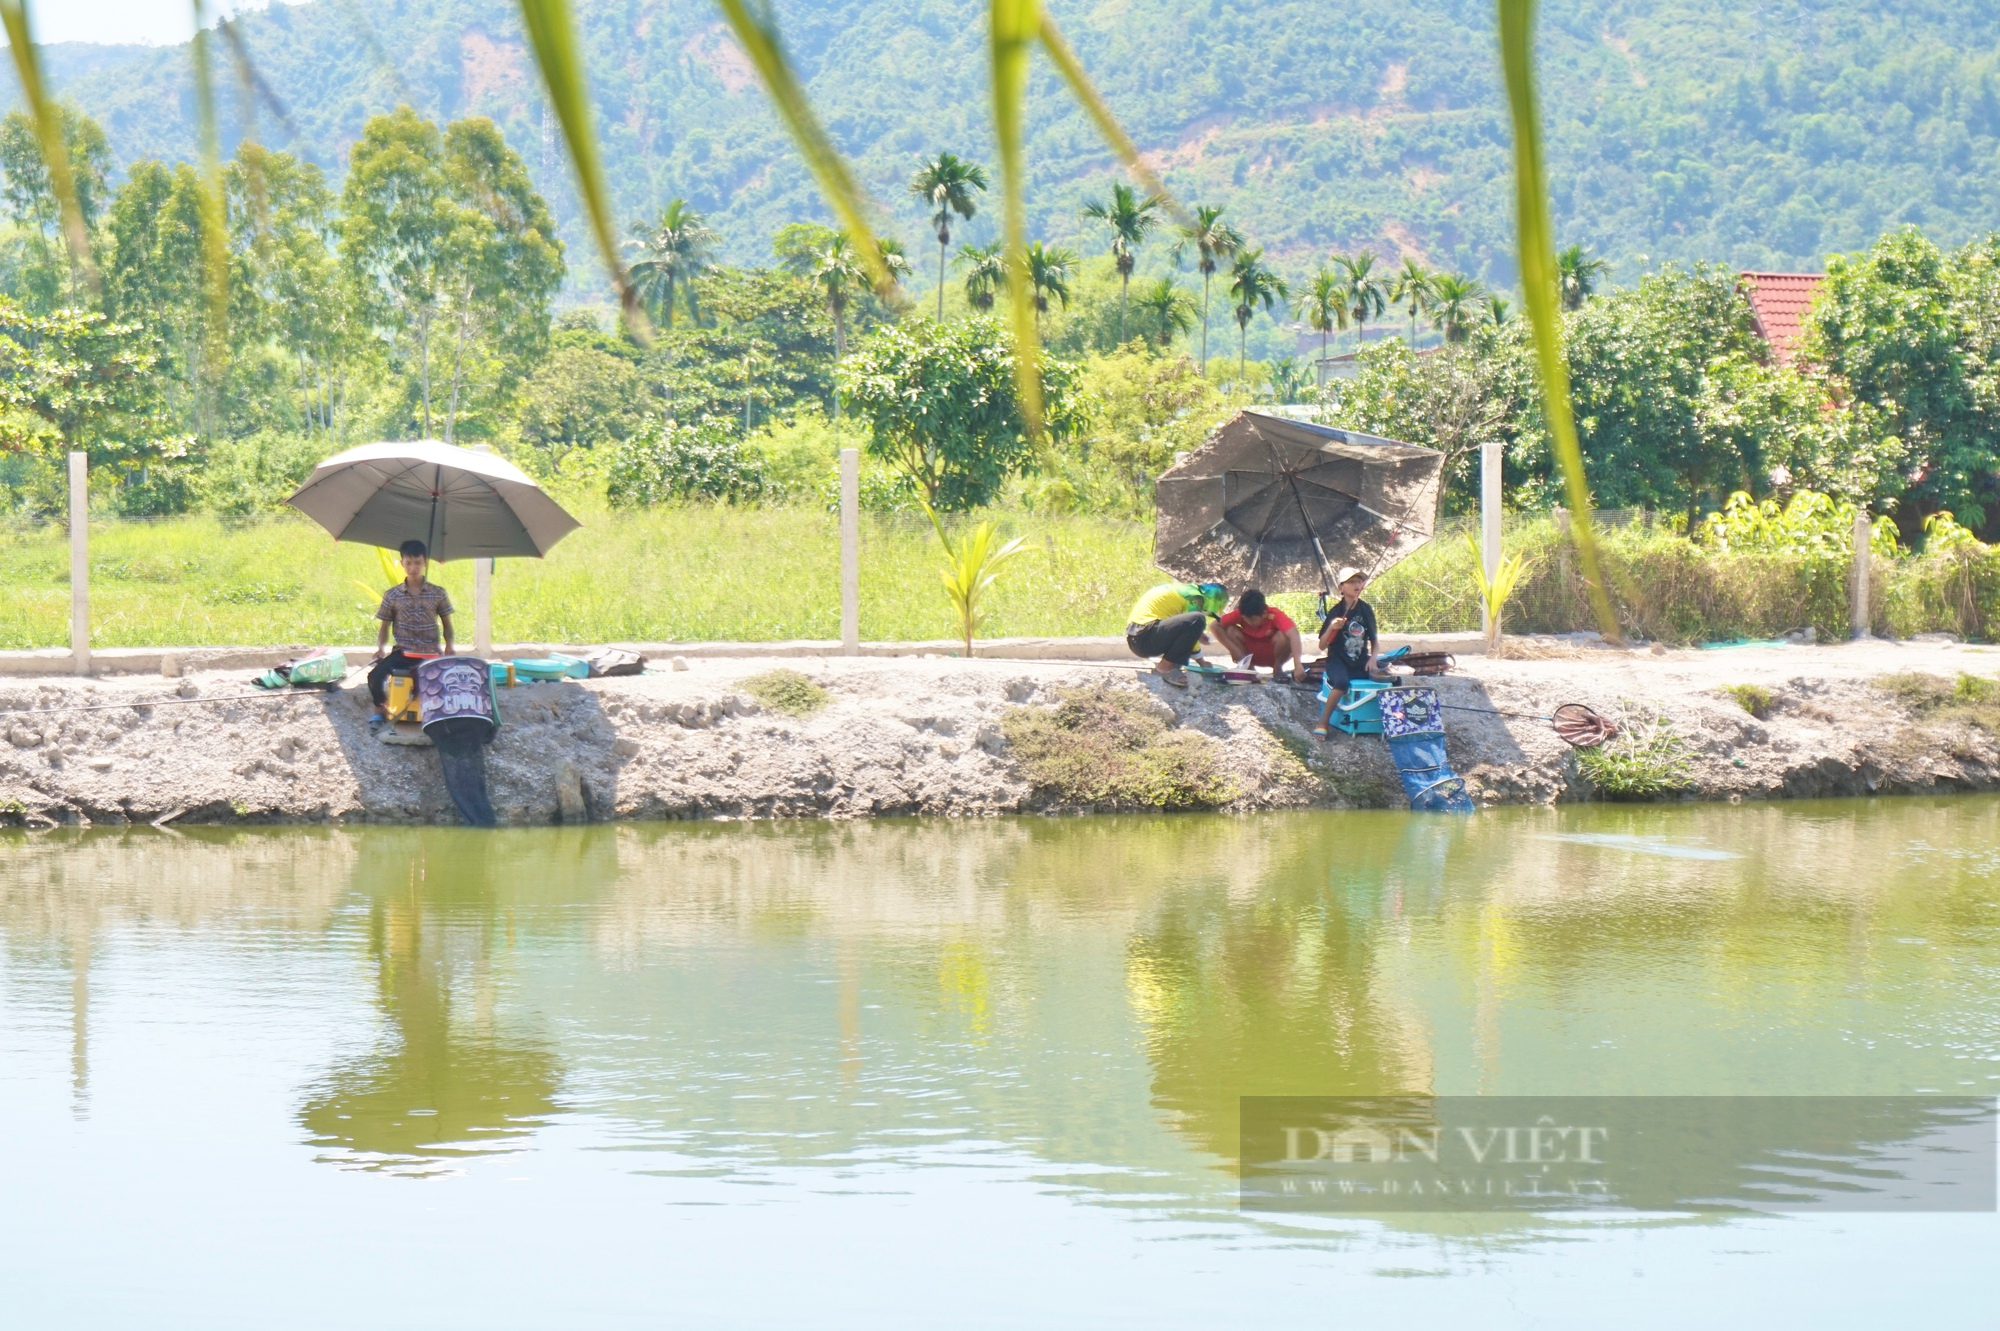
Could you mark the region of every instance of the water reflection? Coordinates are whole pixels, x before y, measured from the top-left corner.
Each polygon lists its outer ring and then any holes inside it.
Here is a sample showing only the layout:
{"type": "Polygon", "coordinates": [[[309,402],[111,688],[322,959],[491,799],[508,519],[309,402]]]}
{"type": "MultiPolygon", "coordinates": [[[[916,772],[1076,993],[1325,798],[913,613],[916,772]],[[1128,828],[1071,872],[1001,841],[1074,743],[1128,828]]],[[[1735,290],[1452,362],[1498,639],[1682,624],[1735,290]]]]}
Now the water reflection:
{"type": "MultiPolygon", "coordinates": [[[[559,829],[479,834],[438,828],[14,836],[0,862],[7,993],[68,1017],[72,1101],[89,1104],[96,973],[171,955],[218,984],[242,972],[247,949],[328,959],[296,1001],[334,1006],[362,993],[377,1025],[308,1037],[284,1138],[338,1165],[426,1174],[521,1146],[556,1121],[584,1127],[635,1171],[737,1175],[782,1168],[922,1167],[948,1149],[1037,1161],[1080,1195],[1232,1210],[1240,1096],[1992,1093],[2000,970],[2000,800],[1969,799],[1763,808],[1519,810],[1446,822],[1391,814],[559,829]]],[[[168,1040],[177,1013],[152,1014],[168,1040]]]]}
{"type": "Polygon", "coordinates": [[[470,1157],[515,1149],[555,1111],[562,1074],[560,1058],[532,1015],[512,1012],[502,999],[519,906],[548,888],[535,874],[555,869],[558,896],[582,889],[609,873],[613,861],[601,841],[579,841],[573,834],[554,845],[504,841],[456,831],[424,829],[366,836],[354,867],[353,894],[366,904],[365,948],[385,1029],[372,1049],[339,1060],[309,1092],[299,1120],[325,1158],[346,1166],[422,1175],[446,1170],[470,1157]]]}

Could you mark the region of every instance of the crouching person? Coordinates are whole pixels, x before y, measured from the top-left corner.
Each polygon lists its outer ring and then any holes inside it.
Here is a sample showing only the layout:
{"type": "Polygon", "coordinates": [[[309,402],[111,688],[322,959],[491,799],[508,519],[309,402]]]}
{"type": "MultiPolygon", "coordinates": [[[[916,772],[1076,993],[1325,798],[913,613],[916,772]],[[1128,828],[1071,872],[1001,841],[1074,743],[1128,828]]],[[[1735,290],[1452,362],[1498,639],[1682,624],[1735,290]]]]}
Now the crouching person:
{"type": "Polygon", "coordinates": [[[387,677],[394,669],[415,667],[417,658],[453,654],[452,604],[445,588],[427,582],[428,554],[424,542],[410,539],[400,546],[400,560],[406,579],[386,591],[377,610],[378,639],[367,683],[375,711],[368,724],[372,734],[387,724],[387,677]],[[384,654],[393,627],[395,647],[384,654]]]}
{"type": "Polygon", "coordinates": [[[1227,602],[1226,588],[1216,583],[1188,584],[1169,583],[1153,587],[1140,596],[1130,612],[1126,634],[1127,646],[1137,657],[1158,657],[1153,671],[1174,687],[1186,687],[1188,682],[1184,669],[1206,635],[1209,616],[1221,614],[1227,602]]]}
{"type": "Polygon", "coordinates": [[[1242,593],[1235,608],[1220,616],[1213,629],[1213,636],[1224,646],[1233,661],[1241,662],[1247,657],[1251,665],[1271,669],[1275,677],[1283,678],[1287,664],[1296,672],[1304,665],[1302,636],[1295,622],[1281,609],[1269,605],[1263,591],[1252,588],[1242,593]]]}

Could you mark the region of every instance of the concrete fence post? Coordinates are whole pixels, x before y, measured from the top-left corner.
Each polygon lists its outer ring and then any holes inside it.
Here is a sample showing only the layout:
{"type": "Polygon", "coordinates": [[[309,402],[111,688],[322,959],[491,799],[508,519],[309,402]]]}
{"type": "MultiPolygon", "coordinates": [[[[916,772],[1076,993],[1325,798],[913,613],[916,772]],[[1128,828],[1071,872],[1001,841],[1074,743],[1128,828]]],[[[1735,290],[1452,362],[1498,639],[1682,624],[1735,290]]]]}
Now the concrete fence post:
{"type": "MultiPolygon", "coordinates": [[[[1481,445],[1481,563],[1488,585],[1497,576],[1502,554],[1502,477],[1503,443],[1488,442],[1481,445]]],[[[1482,600],[1482,631],[1490,638],[1493,632],[1490,612],[1482,600]]]]}
{"type": "Polygon", "coordinates": [[[1853,530],[1853,560],[1850,584],[1852,637],[1858,640],[1871,637],[1871,523],[1865,508],[1856,512],[1853,530]]]}
{"type": "Polygon", "coordinates": [[[88,545],[88,472],[87,453],[72,450],[68,456],[70,537],[70,583],[71,617],[70,633],[74,672],[78,675],[91,674],[90,625],[88,603],[89,566],[88,545]]]}
{"type": "Polygon", "coordinates": [[[859,496],[858,449],[844,448],[839,453],[841,570],[841,640],[843,655],[859,656],[859,496]]]}

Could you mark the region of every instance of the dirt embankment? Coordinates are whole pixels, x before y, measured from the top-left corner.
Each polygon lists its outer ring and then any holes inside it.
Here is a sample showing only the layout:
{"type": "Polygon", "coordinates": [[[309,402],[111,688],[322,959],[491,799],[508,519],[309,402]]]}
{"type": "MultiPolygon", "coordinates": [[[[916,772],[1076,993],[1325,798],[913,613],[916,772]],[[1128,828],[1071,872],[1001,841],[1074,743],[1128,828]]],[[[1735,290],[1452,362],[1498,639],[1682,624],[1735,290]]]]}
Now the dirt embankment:
{"type": "MultiPolygon", "coordinates": [[[[637,818],[843,817],[906,814],[978,815],[1080,807],[1401,807],[1395,772],[1378,737],[1310,739],[1314,703],[1290,688],[1199,683],[1182,693],[1125,667],[1068,663],[863,658],[795,661],[790,690],[769,688],[773,660],[704,660],[639,678],[527,686],[500,692],[505,726],[487,756],[494,807],[509,824],[637,818]]],[[[1865,644],[1664,654],[1559,647],[1550,659],[1474,659],[1436,684],[1446,705],[1521,713],[1449,712],[1449,755],[1482,803],[1522,803],[1600,797],[1605,791],[1538,717],[1571,700],[1632,720],[1664,743],[1678,797],[1726,799],[2000,788],[1999,708],[1976,681],[2000,673],[2000,652],[1946,644],[1865,644]]],[[[366,734],[366,695],[359,687],[250,697],[243,672],[185,679],[24,680],[1,685],[0,816],[15,824],[204,821],[452,821],[433,750],[385,746],[366,734]]]]}

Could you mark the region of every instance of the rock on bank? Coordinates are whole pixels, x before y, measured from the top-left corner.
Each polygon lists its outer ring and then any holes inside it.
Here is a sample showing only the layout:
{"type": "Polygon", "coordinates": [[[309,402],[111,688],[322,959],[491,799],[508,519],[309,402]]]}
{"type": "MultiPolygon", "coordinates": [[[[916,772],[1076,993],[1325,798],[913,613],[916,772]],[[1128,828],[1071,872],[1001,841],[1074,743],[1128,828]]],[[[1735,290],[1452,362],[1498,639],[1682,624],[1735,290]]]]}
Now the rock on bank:
{"type": "MultiPolygon", "coordinates": [[[[644,818],[845,817],[910,814],[967,816],[1077,807],[1077,800],[1031,780],[1008,737],[1009,717],[1099,687],[1141,703],[1227,775],[1220,808],[1402,806],[1393,769],[1378,738],[1309,739],[1315,709],[1307,695],[1288,689],[1199,683],[1184,693],[1125,669],[1070,663],[863,658],[789,662],[825,694],[823,703],[798,716],[758,700],[758,681],[781,662],[701,659],[682,672],[501,690],[504,727],[487,756],[493,805],[511,825],[644,818]]],[[[1907,674],[1992,676],[2000,656],[1974,647],[1871,645],[1649,655],[1598,648],[1537,660],[1476,660],[1436,683],[1447,705],[1526,713],[1517,719],[1471,710],[1449,713],[1451,760],[1484,803],[1542,803],[1594,795],[1573,754],[1535,717],[1568,700],[1633,717],[1665,717],[1687,758],[1689,796],[1714,799],[1980,789],[2000,786],[2000,750],[1983,712],[1961,708],[1925,713],[1880,678],[1907,674]],[[1760,720],[1723,688],[1752,683],[1771,695],[1760,720]]],[[[0,811],[6,822],[454,821],[433,750],[385,746],[367,735],[364,690],[259,694],[237,672],[173,679],[25,680],[1,685],[0,811]]]]}

